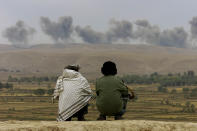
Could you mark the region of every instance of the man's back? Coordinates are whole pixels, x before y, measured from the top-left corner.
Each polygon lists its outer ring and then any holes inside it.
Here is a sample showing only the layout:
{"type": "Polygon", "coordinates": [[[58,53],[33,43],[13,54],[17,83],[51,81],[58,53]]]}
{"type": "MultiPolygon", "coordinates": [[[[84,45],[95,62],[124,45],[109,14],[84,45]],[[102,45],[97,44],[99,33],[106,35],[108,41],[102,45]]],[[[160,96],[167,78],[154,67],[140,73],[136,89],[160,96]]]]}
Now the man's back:
{"type": "Polygon", "coordinates": [[[115,76],[109,75],[111,76],[104,76],[101,78],[97,80],[96,85],[97,101],[97,105],[98,109],[102,114],[109,115],[114,115],[122,110],[123,106],[122,95],[126,95],[128,94],[128,90],[125,86],[122,81],[115,76]]]}
{"type": "Polygon", "coordinates": [[[57,81],[56,87],[54,93],[54,95],[55,99],[58,95],[59,97],[58,116],[57,120],[60,121],[71,120],[73,116],[74,117],[77,116],[78,118],[78,120],[84,120],[84,114],[86,113],[88,101],[91,99],[92,93],[91,89],[88,82],[85,77],[84,77],[77,71],[70,69],[64,69],[62,76],[59,77],[57,81]]]}

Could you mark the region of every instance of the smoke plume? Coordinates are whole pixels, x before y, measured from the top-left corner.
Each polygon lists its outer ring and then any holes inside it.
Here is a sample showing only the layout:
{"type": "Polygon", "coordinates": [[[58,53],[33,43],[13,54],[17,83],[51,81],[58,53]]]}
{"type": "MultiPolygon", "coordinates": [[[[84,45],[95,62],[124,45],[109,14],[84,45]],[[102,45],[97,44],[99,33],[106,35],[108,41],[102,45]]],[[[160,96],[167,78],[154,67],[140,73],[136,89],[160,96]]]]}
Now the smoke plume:
{"type": "Polygon", "coordinates": [[[188,33],[183,29],[185,28],[180,27],[176,27],[172,29],[168,29],[161,31],[161,30],[158,26],[154,25],[152,25],[146,20],[137,20],[135,23],[137,27],[137,28],[134,34],[135,34],[135,38],[139,40],[139,41],[143,41],[147,43],[156,45],[167,46],[183,48],[187,47],[188,41],[188,33]]]}
{"type": "Polygon", "coordinates": [[[68,16],[69,17],[65,16],[64,17],[60,17],[58,21],[59,22],[53,22],[47,17],[41,17],[40,19],[41,27],[42,31],[52,38],[55,42],[64,42],[69,40],[71,36],[72,32],[73,34],[73,30],[72,21],[73,23],[72,17],[68,16]]]}
{"type": "Polygon", "coordinates": [[[75,30],[77,33],[79,37],[80,37],[86,42],[94,44],[99,43],[103,43],[110,44],[119,40],[125,41],[129,41],[129,40],[132,36],[132,23],[131,23],[127,21],[121,21],[111,20],[110,23],[110,27],[107,32],[102,33],[104,32],[98,32],[94,30],[89,26],[87,26],[84,28],[83,28],[79,26],[76,27],[75,30]]]}
{"type": "Polygon", "coordinates": [[[176,47],[183,48],[187,47],[188,41],[187,42],[188,38],[188,33],[183,29],[185,28],[179,27],[175,27],[175,28],[170,30],[168,29],[163,31],[160,36],[160,41],[159,45],[163,46],[167,46],[176,47]]]}
{"type": "Polygon", "coordinates": [[[87,26],[83,28],[79,26],[78,25],[75,29],[75,30],[77,33],[83,40],[84,41],[88,43],[96,44],[101,43],[106,43],[106,38],[104,34],[103,33],[94,31],[90,26],[87,26]]]}
{"type": "Polygon", "coordinates": [[[16,24],[16,25],[9,27],[4,30],[2,34],[3,36],[4,37],[8,39],[14,46],[21,47],[26,47],[28,45],[29,41],[29,40],[34,34],[36,32],[34,28],[29,27],[26,25],[25,24],[23,21],[18,21],[16,24]]]}
{"type": "MultiPolygon", "coordinates": [[[[197,45],[197,17],[193,17],[191,21],[189,21],[190,25],[190,33],[186,32],[183,27],[177,27],[170,29],[166,29],[162,30],[158,25],[152,25],[149,21],[145,20],[137,20],[134,22],[124,20],[120,21],[113,19],[109,22],[109,27],[106,31],[102,32],[96,31],[90,26],[81,27],[80,25],[73,26],[73,22],[72,17],[68,16],[58,18],[60,19],[56,22],[52,21],[47,17],[40,17],[40,23],[42,31],[51,38],[57,43],[67,42],[72,41],[79,38],[84,42],[92,44],[104,44],[123,43],[127,43],[132,41],[139,42],[143,42],[149,44],[157,45],[174,47],[183,48],[187,47],[191,45],[197,45]]],[[[15,45],[27,44],[30,37],[35,33],[34,29],[25,25],[23,21],[18,21],[15,26],[9,27],[3,32],[3,36],[7,38],[11,42],[15,45]]]]}
{"type": "Polygon", "coordinates": [[[190,32],[192,36],[193,39],[197,39],[197,15],[195,18],[194,16],[190,22],[189,22],[191,27],[190,28],[190,32]]]}
{"type": "Polygon", "coordinates": [[[138,26],[143,27],[151,27],[150,23],[146,20],[144,19],[140,19],[142,20],[138,20],[134,23],[138,26]]]}
{"type": "Polygon", "coordinates": [[[134,39],[136,39],[142,42],[148,43],[151,44],[159,44],[160,38],[160,33],[161,35],[160,29],[159,27],[155,25],[153,26],[146,20],[137,20],[135,23],[137,27],[137,28],[134,33],[134,39]]]}
{"type": "Polygon", "coordinates": [[[75,29],[78,35],[86,42],[94,44],[97,43],[107,43],[109,44],[114,43],[120,40],[125,41],[136,40],[140,42],[144,42],[150,44],[165,46],[169,46],[174,47],[183,48],[187,47],[188,41],[188,33],[181,27],[176,27],[172,29],[167,29],[162,31],[159,27],[155,25],[151,25],[147,20],[138,20],[135,22],[136,28],[137,29],[133,30],[133,25],[131,22],[127,21],[117,21],[113,19],[110,23],[110,28],[105,32],[104,33],[95,31],[89,26],[83,28],[79,26],[78,25],[75,29]]]}
{"type": "Polygon", "coordinates": [[[124,21],[117,21],[113,19],[110,22],[110,26],[111,26],[109,30],[106,32],[107,42],[111,43],[114,42],[115,42],[119,40],[125,41],[129,41],[133,34],[133,26],[131,22],[123,20],[124,21]]]}

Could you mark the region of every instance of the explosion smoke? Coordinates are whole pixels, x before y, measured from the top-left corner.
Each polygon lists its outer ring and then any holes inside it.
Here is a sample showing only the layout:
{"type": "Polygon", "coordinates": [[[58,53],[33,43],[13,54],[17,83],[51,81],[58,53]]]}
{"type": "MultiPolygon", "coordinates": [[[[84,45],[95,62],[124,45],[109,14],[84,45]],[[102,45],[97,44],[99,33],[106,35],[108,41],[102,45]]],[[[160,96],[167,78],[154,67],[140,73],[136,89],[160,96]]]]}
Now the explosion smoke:
{"type": "Polygon", "coordinates": [[[108,31],[104,33],[93,30],[90,26],[85,26],[87,27],[83,28],[79,26],[78,25],[75,29],[79,37],[80,37],[86,42],[96,44],[96,43],[100,43],[111,44],[112,42],[116,42],[117,40],[128,41],[129,41],[129,38],[132,37],[132,23],[131,23],[127,21],[121,21],[111,20],[110,23],[111,26],[108,31]]]}
{"type": "Polygon", "coordinates": [[[193,39],[197,39],[197,15],[195,18],[194,16],[190,22],[189,22],[191,26],[190,29],[191,34],[193,39]]]}
{"type": "Polygon", "coordinates": [[[159,45],[163,46],[167,46],[176,47],[183,48],[187,47],[188,41],[187,42],[188,38],[188,33],[183,29],[185,28],[180,27],[176,27],[173,29],[169,30],[165,30],[161,33],[160,37],[160,41],[159,45]]]}
{"type": "Polygon", "coordinates": [[[167,29],[161,32],[159,27],[155,25],[153,26],[146,20],[137,20],[135,24],[137,25],[137,29],[134,34],[135,34],[135,38],[139,39],[141,41],[145,41],[146,43],[158,45],[165,46],[169,46],[174,47],[183,48],[187,47],[188,41],[188,33],[183,29],[185,28],[180,27],[176,27],[172,29],[167,29]]]}
{"type": "Polygon", "coordinates": [[[42,31],[52,38],[55,42],[64,42],[69,40],[72,33],[73,33],[73,29],[72,22],[73,22],[72,17],[68,16],[69,17],[65,16],[64,17],[60,17],[58,21],[59,22],[53,22],[47,17],[41,17],[40,19],[41,27],[42,31]]]}
{"type": "MultiPolygon", "coordinates": [[[[109,28],[104,32],[100,32],[93,29],[89,26],[82,27],[80,26],[72,26],[73,21],[71,16],[64,16],[64,17],[60,17],[58,21],[56,22],[51,21],[48,17],[41,17],[40,22],[41,28],[44,33],[52,38],[56,43],[63,42],[67,42],[74,39],[71,37],[77,38],[77,37],[81,39],[85,42],[92,44],[109,44],[121,42],[129,42],[132,40],[157,45],[174,47],[183,48],[187,47],[192,44],[195,44],[197,40],[197,17],[193,17],[193,19],[189,22],[191,26],[190,34],[185,31],[183,27],[177,27],[170,29],[161,30],[159,26],[155,25],[151,25],[148,20],[138,20],[133,23],[125,20],[119,21],[113,19],[110,21],[109,28]]],[[[26,26],[23,21],[18,21],[15,26],[9,27],[3,32],[3,36],[7,38],[10,42],[14,44],[14,45],[27,44],[30,37],[35,33],[35,29],[26,26]]]]}
{"type": "Polygon", "coordinates": [[[124,21],[117,21],[113,19],[110,22],[111,28],[106,32],[107,42],[111,43],[116,41],[119,40],[125,41],[129,41],[130,38],[132,38],[133,32],[133,26],[131,22],[123,20],[124,21]]]}
{"type": "Polygon", "coordinates": [[[79,36],[83,39],[83,41],[93,44],[104,43],[106,43],[106,39],[104,34],[103,33],[94,31],[90,26],[87,26],[83,28],[79,26],[78,25],[75,29],[75,30],[79,36]]]}
{"type": "Polygon", "coordinates": [[[3,36],[4,37],[8,39],[14,46],[19,47],[26,47],[28,46],[29,40],[34,34],[36,32],[35,29],[27,26],[25,24],[23,21],[18,21],[15,26],[12,26],[5,29],[2,34],[3,36]]]}
{"type": "Polygon", "coordinates": [[[138,41],[142,41],[150,44],[159,44],[160,38],[160,33],[161,35],[160,29],[159,27],[154,25],[153,27],[147,20],[137,20],[135,23],[137,27],[137,28],[134,33],[134,38],[140,40],[138,41]]]}

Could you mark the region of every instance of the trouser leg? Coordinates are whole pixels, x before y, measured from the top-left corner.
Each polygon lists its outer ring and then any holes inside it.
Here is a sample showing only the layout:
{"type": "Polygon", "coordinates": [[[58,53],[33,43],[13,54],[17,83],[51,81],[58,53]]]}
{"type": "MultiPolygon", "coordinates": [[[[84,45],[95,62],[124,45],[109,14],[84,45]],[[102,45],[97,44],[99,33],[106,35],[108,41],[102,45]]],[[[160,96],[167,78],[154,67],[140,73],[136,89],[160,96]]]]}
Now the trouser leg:
{"type": "Polygon", "coordinates": [[[96,119],[99,120],[106,120],[106,115],[100,114],[98,118],[96,119]]]}
{"type": "Polygon", "coordinates": [[[67,121],[71,121],[72,117],[71,117],[67,119],[65,120],[67,121]]]}
{"type": "Polygon", "coordinates": [[[85,121],[84,115],[88,113],[88,104],[85,106],[78,112],[77,117],[79,121],[85,121]]]}
{"type": "Polygon", "coordinates": [[[122,114],[123,116],[126,111],[126,108],[128,99],[123,99],[123,107],[121,111],[122,112],[117,113],[114,118],[116,119],[114,120],[119,120],[123,119],[122,116],[122,114]]]}
{"type": "Polygon", "coordinates": [[[88,104],[85,106],[73,115],[72,117],[77,117],[79,121],[85,121],[84,115],[88,113],[88,104]]]}
{"type": "Polygon", "coordinates": [[[122,116],[126,111],[126,110],[128,99],[123,99],[123,106],[122,113],[123,113],[122,116]]]}

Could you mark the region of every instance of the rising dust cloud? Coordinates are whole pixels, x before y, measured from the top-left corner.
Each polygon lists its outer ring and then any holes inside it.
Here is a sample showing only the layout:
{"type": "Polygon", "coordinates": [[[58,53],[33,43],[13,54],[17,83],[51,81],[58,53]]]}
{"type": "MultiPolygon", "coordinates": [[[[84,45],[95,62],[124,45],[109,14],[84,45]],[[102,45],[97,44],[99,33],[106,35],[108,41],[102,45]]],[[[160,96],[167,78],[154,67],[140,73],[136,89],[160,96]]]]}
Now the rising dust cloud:
{"type": "MultiPolygon", "coordinates": [[[[182,27],[175,27],[171,29],[166,29],[162,30],[158,25],[153,25],[147,20],[143,19],[132,22],[125,20],[120,21],[114,19],[110,20],[109,24],[109,28],[104,32],[100,32],[96,30],[89,26],[82,27],[78,25],[73,25],[73,20],[71,16],[64,16],[55,21],[49,20],[51,19],[47,17],[40,17],[40,26],[43,33],[47,35],[56,43],[67,43],[68,41],[77,42],[76,38],[81,39],[84,43],[97,44],[102,44],[125,43],[132,43],[132,41],[136,41],[139,43],[143,42],[148,44],[165,46],[170,47],[186,48],[191,46],[192,44],[195,45],[197,38],[197,17],[193,17],[191,21],[189,21],[190,27],[190,31],[188,32],[182,27]]],[[[18,46],[23,46],[28,45],[30,38],[35,34],[36,30],[32,27],[28,27],[23,21],[18,21],[15,25],[7,28],[3,31],[2,35],[10,41],[13,45],[18,46]]]]}

